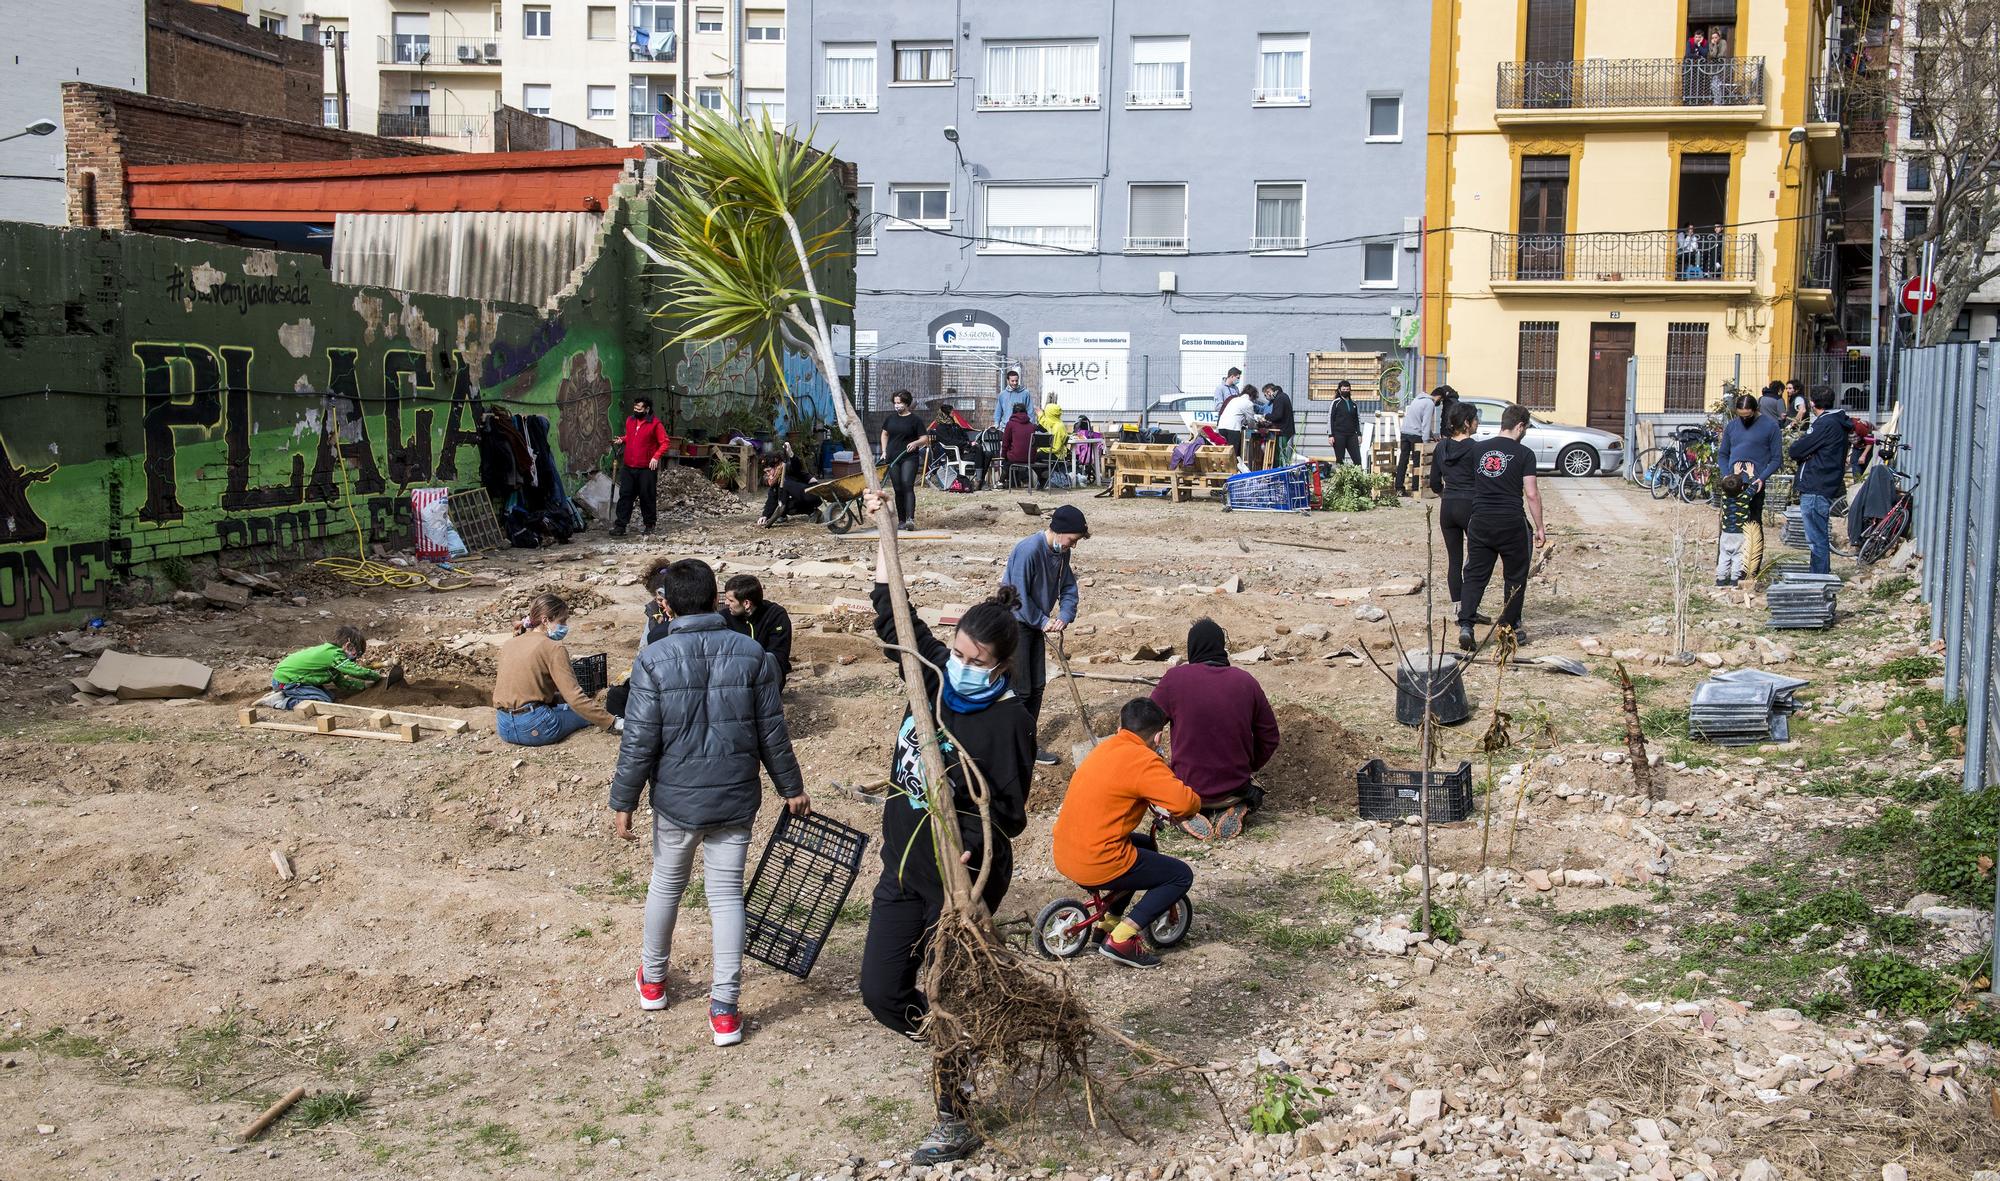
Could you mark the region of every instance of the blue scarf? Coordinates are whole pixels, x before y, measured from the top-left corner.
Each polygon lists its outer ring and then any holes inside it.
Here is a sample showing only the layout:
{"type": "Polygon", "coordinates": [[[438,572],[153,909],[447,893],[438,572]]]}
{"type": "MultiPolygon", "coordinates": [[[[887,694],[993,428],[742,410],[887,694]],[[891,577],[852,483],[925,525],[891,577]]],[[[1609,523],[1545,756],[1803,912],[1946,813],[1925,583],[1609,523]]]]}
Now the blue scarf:
{"type": "Polygon", "coordinates": [[[988,708],[1008,692],[1008,677],[996,677],[986,690],[976,695],[963,695],[955,689],[948,678],[941,678],[941,692],[943,705],[955,713],[968,714],[980,712],[988,708]]]}

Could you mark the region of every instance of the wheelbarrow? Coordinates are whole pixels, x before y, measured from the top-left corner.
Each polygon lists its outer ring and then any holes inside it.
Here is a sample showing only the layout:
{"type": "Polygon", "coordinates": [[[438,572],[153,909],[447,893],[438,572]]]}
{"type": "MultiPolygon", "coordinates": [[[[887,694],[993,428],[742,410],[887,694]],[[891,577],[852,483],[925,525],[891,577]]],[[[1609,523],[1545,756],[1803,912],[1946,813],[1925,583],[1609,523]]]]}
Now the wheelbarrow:
{"type": "MultiPolygon", "coordinates": [[[[858,472],[845,476],[820,482],[810,486],[807,492],[821,499],[820,520],[835,535],[846,534],[865,521],[866,517],[862,496],[866,486],[865,473],[858,472]]],[[[887,484],[887,465],[879,465],[877,471],[878,482],[887,484]]]]}

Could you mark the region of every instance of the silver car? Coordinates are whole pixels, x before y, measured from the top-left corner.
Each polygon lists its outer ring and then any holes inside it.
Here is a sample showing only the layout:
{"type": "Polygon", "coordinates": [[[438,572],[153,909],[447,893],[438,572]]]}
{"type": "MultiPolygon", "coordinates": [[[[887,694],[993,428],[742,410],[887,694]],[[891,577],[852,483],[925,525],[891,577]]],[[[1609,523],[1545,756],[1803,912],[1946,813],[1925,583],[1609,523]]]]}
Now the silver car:
{"type": "MultiPolygon", "coordinates": [[[[1625,460],[1624,441],[1619,435],[1592,428],[1554,424],[1533,416],[1522,442],[1536,454],[1538,471],[1577,477],[1620,472],[1625,460]]],[[[1512,403],[1499,399],[1467,397],[1461,400],[1479,411],[1479,422],[1475,436],[1485,438],[1498,434],[1502,414],[1512,403]]]]}

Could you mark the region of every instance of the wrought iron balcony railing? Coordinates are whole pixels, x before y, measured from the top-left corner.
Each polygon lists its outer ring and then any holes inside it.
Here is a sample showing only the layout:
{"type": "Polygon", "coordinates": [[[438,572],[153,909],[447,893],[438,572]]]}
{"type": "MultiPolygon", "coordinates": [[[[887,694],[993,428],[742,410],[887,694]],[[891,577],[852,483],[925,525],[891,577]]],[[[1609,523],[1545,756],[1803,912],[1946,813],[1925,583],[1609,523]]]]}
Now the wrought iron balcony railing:
{"type": "Polygon", "coordinates": [[[1713,106],[1754,106],[1764,104],[1765,74],[1763,57],[1693,59],[1596,59],[1562,62],[1501,62],[1498,67],[1497,107],[1502,111],[1622,108],[1683,108],[1713,106]]]}
{"type": "Polygon", "coordinates": [[[380,112],[377,133],[381,137],[426,139],[450,137],[483,137],[490,134],[490,116],[480,115],[410,113],[406,112],[380,112]]]}
{"type": "Polygon", "coordinates": [[[1750,282],[1755,280],[1758,248],[1755,234],[1653,232],[1627,233],[1523,234],[1495,235],[1492,240],[1491,277],[1494,281],[1647,282],[1750,282]]]}
{"type": "Polygon", "coordinates": [[[378,36],[378,64],[430,68],[461,66],[484,69],[497,68],[501,62],[501,43],[497,36],[488,38],[436,37],[425,34],[398,34],[391,36],[378,36]]]}

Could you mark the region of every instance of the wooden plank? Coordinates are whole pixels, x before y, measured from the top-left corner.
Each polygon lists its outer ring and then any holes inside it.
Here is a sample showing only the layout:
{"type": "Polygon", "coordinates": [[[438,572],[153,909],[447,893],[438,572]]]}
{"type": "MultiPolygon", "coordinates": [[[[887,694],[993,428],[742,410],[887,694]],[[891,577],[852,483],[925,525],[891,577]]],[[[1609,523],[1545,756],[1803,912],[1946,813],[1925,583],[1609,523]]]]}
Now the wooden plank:
{"type": "Polygon", "coordinates": [[[312,724],[288,723],[259,719],[255,708],[244,708],[238,710],[238,722],[240,727],[322,736],[333,736],[405,743],[416,742],[417,728],[414,724],[404,726],[394,731],[384,731],[335,728],[330,724],[335,720],[329,717],[314,718],[312,724]]]}
{"type": "Polygon", "coordinates": [[[469,729],[469,723],[461,719],[398,710],[384,709],[337,703],[304,702],[294,712],[305,717],[316,717],[323,714],[364,718],[376,725],[411,723],[426,729],[441,730],[450,733],[461,733],[469,729]]]}

